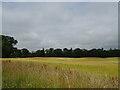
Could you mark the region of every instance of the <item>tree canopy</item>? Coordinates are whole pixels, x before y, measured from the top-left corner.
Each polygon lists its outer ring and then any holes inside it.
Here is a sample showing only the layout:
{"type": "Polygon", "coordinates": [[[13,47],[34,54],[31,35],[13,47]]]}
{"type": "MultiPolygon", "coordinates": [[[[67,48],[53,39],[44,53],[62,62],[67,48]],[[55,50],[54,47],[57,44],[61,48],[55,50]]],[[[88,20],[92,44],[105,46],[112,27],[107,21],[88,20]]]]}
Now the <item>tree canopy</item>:
{"type": "Polygon", "coordinates": [[[108,50],[104,50],[103,48],[99,49],[97,49],[95,48],[90,50],[77,48],[75,49],[69,48],[71,49],[66,48],[60,49],[61,48],[53,49],[55,48],[46,49],[46,50],[43,48],[36,51],[34,51],[30,52],[29,50],[25,48],[21,49],[16,48],[15,45],[19,42],[12,37],[3,35],[0,35],[0,38],[3,38],[0,41],[0,47],[2,47],[2,56],[3,58],[16,57],[72,57],[76,58],[83,57],[120,57],[120,49],[111,49],[111,48],[108,50]],[[1,43],[2,41],[2,45],[1,43]]]}
{"type": "Polygon", "coordinates": [[[2,39],[1,38],[2,42],[2,45],[1,43],[2,47],[2,57],[11,57],[14,52],[15,48],[14,46],[19,42],[12,37],[3,35],[0,35],[0,36],[2,39]]]}

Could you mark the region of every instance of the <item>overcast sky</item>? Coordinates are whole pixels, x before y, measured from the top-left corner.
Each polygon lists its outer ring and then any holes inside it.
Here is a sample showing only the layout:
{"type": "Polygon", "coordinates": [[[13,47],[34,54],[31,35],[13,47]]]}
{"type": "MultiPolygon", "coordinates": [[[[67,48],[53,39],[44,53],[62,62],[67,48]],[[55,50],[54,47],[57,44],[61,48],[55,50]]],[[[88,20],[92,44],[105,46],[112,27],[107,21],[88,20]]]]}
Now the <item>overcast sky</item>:
{"type": "Polygon", "coordinates": [[[2,33],[6,35],[12,36],[16,39],[18,40],[17,48],[27,48],[30,50],[37,50],[43,48],[78,48],[84,48],[88,49],[95,48],[103,48],[107,49],[112,48],[117,48],[118,46],[118,11],[117,2],[106,2],[108,3],[102,2],[91,2],[85,3],[81,2],[66,2],[68,3],[62,2],[56,2],[58,3],[52,2],[43,3],[41,2],[15,2],[17,3],[11,2],[4,2],[2,8],[3,12],[2,33]]]}

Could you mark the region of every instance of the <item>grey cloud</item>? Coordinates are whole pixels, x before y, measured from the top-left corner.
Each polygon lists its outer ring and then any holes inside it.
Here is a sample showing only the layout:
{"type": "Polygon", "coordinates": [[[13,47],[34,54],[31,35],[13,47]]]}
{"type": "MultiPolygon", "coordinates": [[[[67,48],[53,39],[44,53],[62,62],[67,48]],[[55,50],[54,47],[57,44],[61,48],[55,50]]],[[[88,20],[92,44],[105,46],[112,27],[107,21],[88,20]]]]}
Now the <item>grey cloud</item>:
{"type": "Polygon", "coordinates": [[[43,48],[48,48],[52,47],[57,48],[62,48],[66,47],[70,48],[74,48],[78,47],[83,48],[102,48],[102,47],[107,49],[110,48],[117,48],[118,40],[117,19],[118,21],[117,14],[118,14],[117,9],[117,3],[65,3],[51,3],[53,2],[47,3],[37,3],[31,2],[33,3],[3,3],[3,34],[14,36],[19,42],[17,46],[18,48],[22,48],[25,47],[31,50],[35,50],[43,48]]]}

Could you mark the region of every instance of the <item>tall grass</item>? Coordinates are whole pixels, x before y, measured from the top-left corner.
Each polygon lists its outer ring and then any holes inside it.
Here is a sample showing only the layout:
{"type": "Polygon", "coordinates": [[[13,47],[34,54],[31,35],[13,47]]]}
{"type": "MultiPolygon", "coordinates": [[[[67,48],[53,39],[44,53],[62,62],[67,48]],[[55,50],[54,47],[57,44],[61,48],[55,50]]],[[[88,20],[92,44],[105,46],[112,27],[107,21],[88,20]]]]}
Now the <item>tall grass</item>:
{"type": "Polygon", "coordinates": [[[81,72],[73,69],[69,67],[68,68],[64,68],[59,66],[53,66],[53,67],[47,64],[37,63],[33,63],[30,61],[26,63],[22,61],[13,61],[7,60],[9,61],[3,61],[2,65],[3,73],[3,79],[2,77],[3,84],[2,82],[3,88],[118,88],[118,77],[116,76],[111,76],[106,74],[105,76],[102,75],[98,73],[85,72],[81,71],[81,72]]]}

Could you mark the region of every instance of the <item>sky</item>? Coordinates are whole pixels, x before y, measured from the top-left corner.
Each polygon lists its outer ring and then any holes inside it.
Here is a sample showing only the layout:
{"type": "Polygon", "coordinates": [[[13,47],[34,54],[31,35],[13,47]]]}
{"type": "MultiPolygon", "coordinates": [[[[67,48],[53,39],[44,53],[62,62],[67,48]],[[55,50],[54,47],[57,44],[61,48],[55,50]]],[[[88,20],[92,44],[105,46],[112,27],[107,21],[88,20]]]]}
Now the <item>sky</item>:
{"type": "Polygon", "coordinates": [[[4,2],[2,5],[2,34],[11,36],[15,38],[18,42],[17,47],[21,49],[22,48],[26,48],[32,51],[44,48],[82,48],[80,49],[86,48],[84,49],[101,48],[107,49],[112,48],[118,48],[118,9],[117,2],[4,2]]]}

